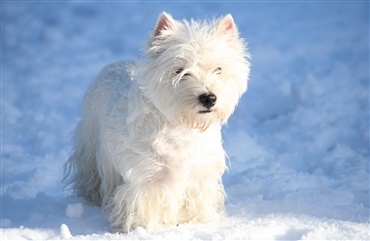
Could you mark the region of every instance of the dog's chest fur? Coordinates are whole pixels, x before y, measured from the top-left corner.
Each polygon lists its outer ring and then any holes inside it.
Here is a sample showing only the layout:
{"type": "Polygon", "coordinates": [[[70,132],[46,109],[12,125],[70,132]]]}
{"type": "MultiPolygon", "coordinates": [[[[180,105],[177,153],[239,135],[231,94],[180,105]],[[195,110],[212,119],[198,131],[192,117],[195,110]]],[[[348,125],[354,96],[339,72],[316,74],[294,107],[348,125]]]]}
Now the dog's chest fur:
{"type": "Polygon", "coordinates": [[[214,154],[218,155],[221,144],[220,126],[214,125],[205,131],[201,131],[197,129],[190,129],[182,127],[165,128],[165,129],[158,133],[153,142],[153,147],[156,152],[167,161],[175,164],[180,162],[188,162],[189,165],[198,165],[207,164],[214,154]]]}
{"type": "Polygon", "coordinates": [[[156,163],[160,165],[157,172],[153,172],[153,177],[156,181],[160,180],[167,183],[170,182],[179,182],[186,186],[188,181],[192,182],[197,180],[201,180],[215,172],[222,174],[225,168],[224,153],[221,144],[221,138],[220,127],[215,125],[203,132],[180,127],[166,128],[159,132],[153,140],[151,144],[148,143],[151,148],[151,155],[155,156],[156,163]]]}
{"type": "MultiPolygon", "coordinates": [[[[221,138],[220,125],[214,124],[204,131],[178,126],[169,126],[167,125],[160,129],[153,132],[140,135],[136,134],[130,136],[130,130],[123,135],[114,139],[123,141],[115,147],[121,149],[122,157],[115,160],[115,164],[124,174],[132,168],[137,166],[134,162],[142,163],[141,166],[150,169],[148,179],[155,179],[152,181],[162,180],[166,182],[170,180],[176,181],[197,177],[206,176],[210,173],[216,172],[222,174],[225,168],[224,153],[222,146],[221,138]],[[142,135],[147,136],[142,139],[142,135]]],[[[145,128],[136,128],[141,131],[145,131],[145,128]]]]}

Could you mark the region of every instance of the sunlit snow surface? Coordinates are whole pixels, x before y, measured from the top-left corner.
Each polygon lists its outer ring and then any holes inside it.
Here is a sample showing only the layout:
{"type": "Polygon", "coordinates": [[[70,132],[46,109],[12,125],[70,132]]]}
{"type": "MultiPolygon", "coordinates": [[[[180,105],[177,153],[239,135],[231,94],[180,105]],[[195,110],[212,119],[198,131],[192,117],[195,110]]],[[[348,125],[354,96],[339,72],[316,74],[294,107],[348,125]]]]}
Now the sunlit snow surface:
{"type": "Polygon", "coordinates": [[[155,2],[30,2],[2,1],[2,40],[1,105],[2,110],[1,183],[1,239],[163,239],[290,239],[369,239],[369,6],[367,2],[249,2],[189,2],[177,3],[155,2]],[[240,35],[247,40],[252,57],[252,69],[249,89],[223,131],[224,145],[230,159],[230,171],[223,176],[228,199],[227,204],[228,216],[209,224],[186,224],[167,230],[152,232],[139,228],[128,234],[110,233],[107,214],[62,190],[63,165],[71,151],[71,134],[80,116],[81,99],[88,86],[104,65],[122,59],[138,59],[142,55],[150,30],[154,27],[157,17],[164,10],[179,19],[204,19],[231,13],[239,27],[240,35]]]}

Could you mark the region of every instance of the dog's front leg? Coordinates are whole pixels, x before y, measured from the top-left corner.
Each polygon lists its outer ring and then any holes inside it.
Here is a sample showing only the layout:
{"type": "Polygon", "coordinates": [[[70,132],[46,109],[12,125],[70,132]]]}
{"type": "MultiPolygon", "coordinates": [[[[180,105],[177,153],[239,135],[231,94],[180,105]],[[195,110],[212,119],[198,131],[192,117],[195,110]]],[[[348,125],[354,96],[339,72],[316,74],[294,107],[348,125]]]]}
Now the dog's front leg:
{"type": "Polygon", "coordinates": [[[181,185],[174,180],[164,179],[164,177],[168,177],[165,172],[161,174],[161,178],[154,178],[153,172],[145,178],[143,178],[144,174],[141,174],[142,176],[118,186],[111,201],[111,212],[110,216],[113,230],[127,232],[138,227],[142,227],[148,229],[159,229],[164,227],[175,226],[179,221],[179,212],[183,205],[182,194],[183,193],[181,185]]]}

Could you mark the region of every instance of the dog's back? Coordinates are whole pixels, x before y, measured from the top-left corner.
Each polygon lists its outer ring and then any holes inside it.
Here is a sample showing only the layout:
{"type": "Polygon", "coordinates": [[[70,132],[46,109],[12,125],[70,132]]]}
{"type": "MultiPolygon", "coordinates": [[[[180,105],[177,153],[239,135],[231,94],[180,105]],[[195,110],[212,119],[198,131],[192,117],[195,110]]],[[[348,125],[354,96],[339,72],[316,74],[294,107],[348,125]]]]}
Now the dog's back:
{"type": "MultiPolygon", "coordinates": [[[[83,105],[83,115],[91,113],[95,115],[98,114],[94,109],[99,109],[99,113],[102,116],[106,116],[107,112],[109,113],[114,105],[118,100],[120,98],[127,95],[130,86],[134,77],[136,65],[133,61],[119,61],[111,64],[103,68],[98,77],[91,85],[89,89],[84,98],[83,105]]],[[[93,119],[97,118],[100,119],[101,117],[94,116],[93,119]]],[[[91,116],[87,116],[85,117],[91,118],[91,116]]]]}
{"type": "Polygon", "coordinates": [[[101,205],[102,201],[101,195],[99,195],[102,182],[98,173],[96,158],[100,151],[98,140],[99,131],[106,117],[111,112],[115,102],[122,98],[126,98],[134,76],[136,64],[131,61],[119,61],[111,64],[103,68],[96,80],[91,84],[83,100],[82,117],[76,128],[73,139],[75,149],[65,166],[65,176],[64,181],[66,186],[70,186],[74,193],[78,196],[83,197],[92,204],[97,205],[101,205]]]}

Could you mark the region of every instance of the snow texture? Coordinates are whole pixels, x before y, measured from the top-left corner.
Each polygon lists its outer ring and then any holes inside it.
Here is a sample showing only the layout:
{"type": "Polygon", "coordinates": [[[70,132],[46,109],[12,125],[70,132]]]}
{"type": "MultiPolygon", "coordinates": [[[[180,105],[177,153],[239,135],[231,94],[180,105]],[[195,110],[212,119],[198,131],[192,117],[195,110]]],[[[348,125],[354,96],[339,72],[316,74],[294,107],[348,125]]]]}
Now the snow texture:
{"type": "Polygon", "coordinates": [[[127,240],[159,239],[180,240],[258,239],[279,240],[338,239],[370,239],[369,232],[369,1],[281,2],[270,1],[220,2],[156,2],[140,1],[121,2],[67,1],[63,2],[43,1],[1,1],[1,8],[1,208],[1,240],[60,239],[102,240],[122,239],[127,240]],[[71,134],[80,116],[81,99],[88,86],[104,65],[119,60],[140,58],[149,32],[154,26],[158,16],[163,10],[171,13],[175,18],[202,19],[232,13],[242,35],[248,42],[252,58],[252,69],[249,89],[223,131],[224,145],[230,159],[230,170],[223,178],[228,197],[227,206],[228,215],[210,224],[186,224],[167,230],[152,232],[139,228],[128,234],[110,233],[107,215],[98,207],[90,207],[83,201],[62,190],[63,165],[71,152],[71,134]]]}
{"type": "Polygon", "coordinates": [[[72,236],[70,232],[68,227],[64,224],[62,224],[60,228],[60,233],[61,239],[68,239],[72,238],[72,236]]]}

